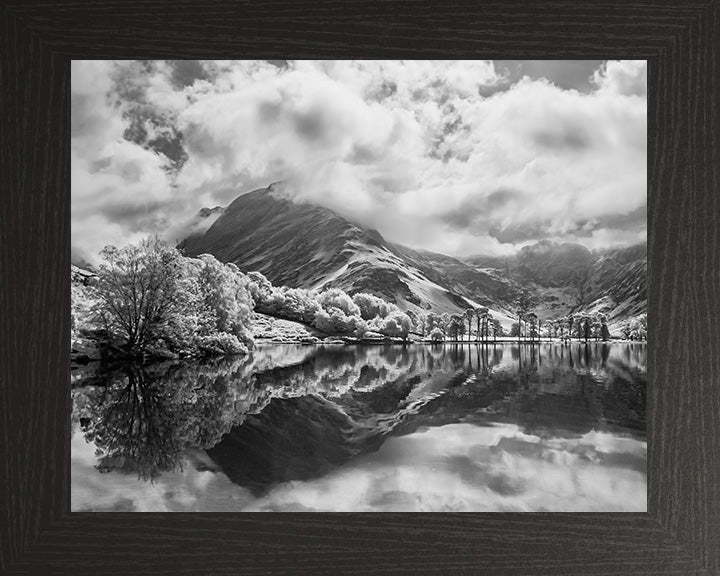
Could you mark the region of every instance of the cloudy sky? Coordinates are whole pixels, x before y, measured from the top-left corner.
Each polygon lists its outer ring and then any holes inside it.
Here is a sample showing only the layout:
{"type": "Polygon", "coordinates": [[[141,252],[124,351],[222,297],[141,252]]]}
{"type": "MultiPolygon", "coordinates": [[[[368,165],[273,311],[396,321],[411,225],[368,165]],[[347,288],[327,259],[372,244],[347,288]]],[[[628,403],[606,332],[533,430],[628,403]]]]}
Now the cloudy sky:
{"type": "Polygon", "coordinates": [[[72,243],[75,256],[91,258],[107,243],[122,244],[156,232],[171,241],[182,240],[199,208],[226,205],[239,195],[281,180],[294,199],[325,205],[397,242],[454,255],[505,254],[541,239],[579,242],[592,249],[636,243],[646,238],[646,62],[642,61],[166,61],[141,62],[75,61],[72,65],[72,243]]]}

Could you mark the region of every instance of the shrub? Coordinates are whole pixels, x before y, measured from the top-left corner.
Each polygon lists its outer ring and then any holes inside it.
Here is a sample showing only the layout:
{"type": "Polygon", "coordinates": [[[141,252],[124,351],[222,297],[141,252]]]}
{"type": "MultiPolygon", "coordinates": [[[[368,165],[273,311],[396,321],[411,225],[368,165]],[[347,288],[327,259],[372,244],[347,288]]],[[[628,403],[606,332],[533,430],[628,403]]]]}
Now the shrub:
{"type": "Polygon", "coordinates": [[[320,304],[317,302],[315,294],[305,289],[300,289],[290,288],[285,290],[285,300],[284,311],[287,317],[309,324],[313,324],[316,313],[321,309],[320,304]]]}
{"type": "Polygon", "coordinates": [[[365,332],[366,328],[365,322],[358,316],[349,316],[345,314],[338,308],[331,308],[330,311],[323,309],[318,310],[315,316],[314,324],[317,329],[327,333],[350,334],[356,333],[360,335],[365,332]]]}
{"type": "Polygon", "coordinates": [[[363,293],[358,293],[352,296],[352,301],[359,309],[361,317],[365,320],[371,320],[377,317],[385,318],[391,312],[398,310],[395,305],[387,302],[382,299],[371,294],[363,293]]]}
{"type": "Polygon", "coordinates": [[[353,302],[352,298],[339,288],[331,288],[317,294],[317,302],[326,312],[330,312],[334,309],[337,309],[347,316],[354,316],[361,317],[360,308],[353,302]]]}
{"type": "Polygon", "coordinates": [[[399,337],[406,338],[412,328],[412,323],[408,315],[397,310],[385,318],[376,317],[367,324],[369,329],[393,337],[399,337]]]}
{"type": "Polygon", "coordinates": [[[270,296],[273,290],[273,287],[269,280],[260,272],[253,271],[253,272],[248,273],[249,287],[250,291],[256,305],[261,302],[266,301],[270,296]]]}

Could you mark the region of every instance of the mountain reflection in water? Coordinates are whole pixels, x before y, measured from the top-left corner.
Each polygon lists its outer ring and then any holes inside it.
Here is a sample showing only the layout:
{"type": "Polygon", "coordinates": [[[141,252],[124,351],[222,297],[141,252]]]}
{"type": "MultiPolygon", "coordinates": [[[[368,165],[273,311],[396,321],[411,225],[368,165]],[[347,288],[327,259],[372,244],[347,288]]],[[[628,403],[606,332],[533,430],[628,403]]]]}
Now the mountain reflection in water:
{"type": "Polygon", "coordinates": [[[584,344],[558,345],[330,346],[262,345],[252,357],[143,367],[128,365],[113,371],[78,374],[73,379],[72,510],[198,511],[285,510],[404,511],[466,510],[471,511],[644,511],[646,507],[646,443],[645,438],[646,344],[584,344]]]}

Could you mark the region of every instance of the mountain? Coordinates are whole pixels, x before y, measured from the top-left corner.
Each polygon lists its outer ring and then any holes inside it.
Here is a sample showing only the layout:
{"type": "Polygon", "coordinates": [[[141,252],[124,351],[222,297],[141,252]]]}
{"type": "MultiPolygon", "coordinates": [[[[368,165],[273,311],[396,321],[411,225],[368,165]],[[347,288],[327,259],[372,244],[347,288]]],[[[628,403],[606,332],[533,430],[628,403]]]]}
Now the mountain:
{"type": "Polygon", "coordinates": [[[608,315],[612,324],[622,319],[647,312],[646,287],[647,253],[646,243],[593,253],[581,245],[568,243],[557,243],[544,240],[532,245],[523,247],[515,256],[501,259],[483,256],[468,257],[467,262],[488,272],[492,271],[511,281],[529,288],[538,301],[538,315],[542,318],[553,317],[570,312],[602,312],[608,315]]]}
{"type": "Polygon", "coordinates": [[[413,249],[389,242],[377,231],[364,228],[324,207],[292,201],[275,185],[239,196],[226,208],[204,209],[197,217],[213,221],[209,227],[186,238],[179,246],[189,257],[209,252],[222,261],[235,263],[243,272],[260,271],[274,284],[315,289],[338,287],[350,293],[369,292],[395,303],[402,309],[414,311],[459,312],[471,306],[487,306],[506,328],[513,322],[514,299],[521,289],[528,289],[537,297],[540,319],[559,316],[573,310],[610,310],[620,305],[624,316],[646,310],[644,290],[646,257],[643,246],[594,254],[578,244],[559,244],[545,241],[524,248],[512,258],[475,257],[464,260],[432,252],[413,249]]]}
{"type": "MultiPolygon", "coordinates": [[[[293,202],[272,186],[242,195],[232,202],[203,234],[193,235],[180,244],[180,248],[189,256],[210,253],[223,262],[233,262],[243,271],[260,271],[274,284],[308,288],[339,287],[351,293],[370,292],[396,304],[406,310],[421,311],[456,312],[478,304],[466,298],[473,292],[466,290],[453,290],[433,268],[433,261],[437,259],[454,260],[444,256],[418,252],[388,243],[377,231],[364,229],[328,209],[314,205],[293,202]]],[[[494,300],[499,316],[506,316],[502,301],[494,300]]],[[[472,272],[472,267],[455,260],[455,265],[472,272]]]]}
{"type": "Polygon", "coordinates": [[[517,255],[517,265],[520,273],[528,279],[544,286],[555,286],[559,287],[571,285],[587,274],[595,259],[588,249],[578,244],[564,243],[560,244],[544,240],[535,244],[523,247],[517,255]]]}

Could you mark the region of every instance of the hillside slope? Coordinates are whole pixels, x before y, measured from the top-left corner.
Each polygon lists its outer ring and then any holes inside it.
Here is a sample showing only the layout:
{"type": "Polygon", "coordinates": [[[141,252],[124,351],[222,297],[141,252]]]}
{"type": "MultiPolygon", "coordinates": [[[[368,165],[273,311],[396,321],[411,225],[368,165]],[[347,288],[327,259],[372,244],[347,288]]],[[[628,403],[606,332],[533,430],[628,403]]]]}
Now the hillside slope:
{"type": "Polygon", "coordinates": [[[588,284],[588,300],[596,305],[600,301],[609,299],[608,305],[613,309],[612,318],[618,318],[632,316],[647,312],[646,282],[647,278],[647,248],[646,244],[624,248],[616,249],[605,252],[595,261],[591,269],[588,284]]]}

